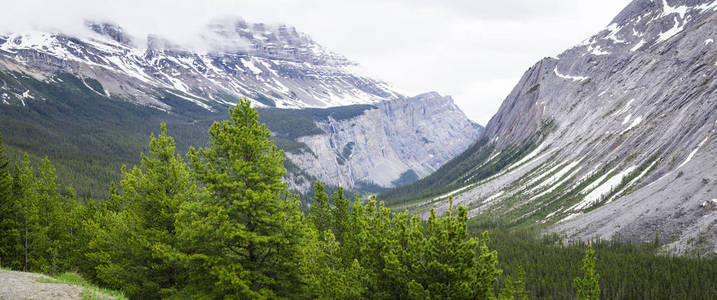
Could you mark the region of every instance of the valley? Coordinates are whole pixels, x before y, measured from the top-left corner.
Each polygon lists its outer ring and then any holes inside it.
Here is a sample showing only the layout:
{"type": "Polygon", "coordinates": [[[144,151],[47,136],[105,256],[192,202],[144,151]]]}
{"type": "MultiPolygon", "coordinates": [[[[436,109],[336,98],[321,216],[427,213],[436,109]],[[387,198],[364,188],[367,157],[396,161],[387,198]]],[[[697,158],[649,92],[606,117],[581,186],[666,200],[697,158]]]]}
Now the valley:
{"type": "Polygon", "coordinates": [[[717,240],[711,229],[717,222],[717,215],[700,204],[716,197],[715,184],[714,134],[717,129],[717,93],[715,59],[717,52],[708,38],[716,33],[715,3],[681,6],[679,15],[668,2],[633,1],[602,31],[559,55],[541,60],[527,71],[488,124],[479,142],[468,152],[447,163],[445,168],[418,182],[384,194],[382,198],[392,204],[419,197],[423,202],[413,201],[412,209],[425,212],[430,208],[445,209],[447,195],[451,195],[456,203],[470,207],[470,215],[499,220],[520,227],[536,227],[584,240],[622,237],[639,243],[650,241],[656,232],[670,242],[665,247],[677,252],[687,251],[691,240],[706,239],[715,247],[717,240]],[[679,27],[680,31],[666,33],[672,25],[679,27]]]}
{"type": "MultiPolygon", "coordinates": [[[[310,35],[285,24],[252,23],[237,17],[217,18],[197,28],[191,45],[160,34],[133,35],[133,24],[81,20],[81,30],[22,30],[0,33],[0,268],[72,278],[83,286],[129,299],[199,298],[452,299],[712,299],[717,293],[717,240],[717,43],[717,0],[632,0],[603,29],[556,55],[544,57],[525,70],[484,127],[469,118],[466,104],[427,85],[422,93],[407,93],[364,70],[362,65],[317,43],[310,35]]],[[[0,276],[29,278],[33,275],[2,270],[0,276]]],[[[19,295],[17,290],[0,285],[2,295],[19,295]]],[[[79,287],[61,286],[80,299],[79,287]]]]}

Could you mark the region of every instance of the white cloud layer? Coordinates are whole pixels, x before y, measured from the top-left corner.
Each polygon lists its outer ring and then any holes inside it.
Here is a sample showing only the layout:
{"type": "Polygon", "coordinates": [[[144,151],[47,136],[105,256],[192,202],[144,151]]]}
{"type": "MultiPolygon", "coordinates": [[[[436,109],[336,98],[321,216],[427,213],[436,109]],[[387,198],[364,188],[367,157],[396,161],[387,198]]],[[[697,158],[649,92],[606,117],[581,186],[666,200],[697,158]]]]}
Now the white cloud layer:
{"type": "Polygon", "coordinates": [[[240,16],[250,22],[285,23],[311,35],[317,42],[362,64],[368,70],[401,89],[413,94],[432,90],[452,96],[469,117],[485,125],[525,70],[543,57],[555,55],[602,29],[630,0],[456,0],[452,1],[406,0],[356,0],[352,1],[330,0],[210,0],[206,1],[172,0],[141,1],[137,0],[22,0],[0,0],[0,31],[55,30],[81,35],[86,33],[83,20],[108,21],[118,23],[134,36],[157,34],[179,44],[201,48],[196,37],[210,20],[230,16],[240,16]]]}

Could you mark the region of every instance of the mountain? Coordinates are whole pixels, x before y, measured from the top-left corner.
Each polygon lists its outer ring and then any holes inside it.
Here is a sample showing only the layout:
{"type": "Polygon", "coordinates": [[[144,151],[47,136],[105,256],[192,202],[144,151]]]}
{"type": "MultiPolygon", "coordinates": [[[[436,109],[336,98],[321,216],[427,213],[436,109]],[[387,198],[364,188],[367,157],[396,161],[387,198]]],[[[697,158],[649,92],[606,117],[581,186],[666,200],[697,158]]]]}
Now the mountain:
{"type": "MultiPolygon", "coordinates": [[[[235,98],[249,98],[265,106],[287,108],[325,107],[364,103],[372,103],[400,97],[384,82],[361,75],[357,64],[318,45],[308,35],[298,32],[295,28],[283,25],[251,24],[241,20],[229,19],[210,23],[197,39],[195,47],[177,45],[162,37],[150,35],[144,40],[127,35],[119,25],[87,22],[88,31],[79,37],[61,33],[41,32],[23,32],[0,35],[0,65],[7,69],[21,69],[41,80],[59,71],[71,73],[81,78],[92,78],[100,82],[107,97],[116,97],[160,109],[172,109],[169,105],[158,100],[157,94],[171,93],[211,111],[215,104],[232,104],[235,98]]],[[[23,101],[21,95],[8,94],[4,102],[23,101]]]]}
{"type": "MultiPolygon", "coordinates": [[[[477,138],[482,127],[470,121],[454,103],[450,97],[444,97],[434,92],[411,97],[378,103],[353,118],[330,117],[317,121],[317,126],[325,133],[301,137],[296,140],[307,145],[307,150],[295,153],[287,152],[287,157],[301,169],[326,183],[351,189],[377,191],[406,184],[428,175],[470,146],[477,138]]],[[[303,190],[310,188],[304,185],[303,190]]]]}
{"type": "Polygon", "coordinates": [[[77,189],[84,195],[104,195],[109,181],[118,180],[121,165],[135,163],[150,133],[156,131],[160,122],[166,122],[182,153],[190,146],[203,146],[207,140],[206,130],[212,122],[227,117],[226,111],[241,98],[249,98],[260,113],[260,118],[273,131],[276,144],[287,152],[288,182],[294,190],[307,193],[315,180],[356,190],[377,192],[414,181],[427,175],[474,142],[482,128],[468,119],[450,98],[432,92],[408,98],[392,89],[389,84],[359,72],[359,65],[322,47],[305,34],[287,25],[253,24],[234,19],[216,21],[206,26],[193,45],[181,45],[152,34],[144,39],[130,36],[119,25],[87,22],[87,32],[76,34],[56,32],[25,32],[0,34],[0,131],[17,159],[23,151],[39,157],[47,155],[58,164],[58,172],[73,183],[83,183],[77,189]]]}
{"type": "Polygon", "coordinates": [[[710,200],[717,197],[717,73],[717,1],[691,0],[635,0],[619,13],[605,29],[555,57],[544,58],[528,69],[491,120],[477,143],[433,174],[416,183],[387,192],[381,197],[394,204],[414,198],[424,199],[418,207],[425,212],[429,206],[444,210],[449,206],[448,196],[454,196],[453,205],[463,204],[470,208],[470,215],[512,226],[536,226],[545,230],[564,233],[570,238],[589,239],[618,237],[636,241],[653,241],[655,237],[676,251],[705,245],[714,249],[717,239],[712,228],[717,222],[717,215],[709,207],[710,200]]]}

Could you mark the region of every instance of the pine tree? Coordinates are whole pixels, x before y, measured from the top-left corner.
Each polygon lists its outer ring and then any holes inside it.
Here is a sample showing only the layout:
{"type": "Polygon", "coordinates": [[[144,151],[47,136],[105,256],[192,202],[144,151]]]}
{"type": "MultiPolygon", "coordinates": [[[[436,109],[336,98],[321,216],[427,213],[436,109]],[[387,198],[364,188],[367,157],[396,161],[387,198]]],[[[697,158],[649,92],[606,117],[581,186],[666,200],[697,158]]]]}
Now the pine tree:
{"type": "Polygon", "coordinates": [[[592,300],[600,298],[599,275],[595,270],[596,259],[594,256],[594,251],[591,245],[589,245],[586,251],[585,257],[583,259],[583,278],[574,278],[574,284],[577,291],[577,298],[580,299],[592,300]]]}
{"type": "Polygon", "coordinates": [[[524,278],[525,274],[521,266],[519,269],[519,277],[517,281],[513,281],[512,277],[508,275],[505,278],[504,288],[502,289],[500,294],[498,295],[498,299],[503,300],[524,300],[528,298],[527,290],[526,292],[525,287],[525,282],[524,278]]]}
{"type": "Polygon", "coordinates": [[[209,194],[203,201],[188,204],[183,208],[178,221],[178,234],[183,240],[185,255],[182,259],[191,270],[192,278],[186,293],[207,293],[214,297],[256,298],[261,297],[293,297],[304,288],[300,271],[304,227],[303,215],[299,210],[298,197],[289,195],[281,178],[286,172],[283,166],[283,151],[278,151],[271,140],[271,132],[258,122],[258,115],[247,100],[242,100],[238,106],[229,110],[230,120],[214,123],[209,130],[210,140],[208,147],[198,150],[191,149],[188,155],[196,178],[209,194]]]}
{"type": "Polygon", "coordinates": [[[314,195],[309,211],[309,220],[317,231],[320,237],[325,231],[332,229],[333,221],[332,210],[328,195],[325,192],[325,187],[319,180],[313,185],[314,195]]]}
{"type": "Polygon", "coordinates": [[[45,234],[42,247],[42,254],[46,263],[42,268],[44,272],[51,273],[56,273],[69,268],[67,257],[69,256],[69,249],[65,247],[64,243],[68,238],[67,234],[69,231],[67,227],[68,218],[63,205],[64,198],[59,192],[59,187],[55,169],[46,156],[42,161],[38,176],[36,179],[36,186],[39,199],[39,204],[40,214],[39,225],[45,234]]]}
{"type": "Polygon", "coordinates": [[[345,197],[343,188],[339,186],[336,192],[332,195],[332,199],[335,207],[332,212],[333,232],[339,242],[343,241],[348,231],[348,220],[350,203],[350,199],[345,197]]]}
{"type": "Polygon", "coordinates": [[[66,239],[62,243],[62,248],[65,249],[64,254],[65,263],[68,268],[78,270],[84,258],[84,254],[87,248],[87,242],[83,238],[84,223],[89,217],[85,214],[87,207],[78,200],[77,194],[73,188],[69,185],[64,193],[63,208],[66,220],[65,228],[66,232],[66,239]]]}
{"type": "Polygon", "coordinates": [[[2,142],[2,136],[0,136],[0,209],[2,209],[6,203],[10,201],[11,197],[12,181],[11,183],[10,165],[7,157],[5,153],[5,148],[2,142]]]}
{"type": "Polygon", "coordinates": [[[47,262],[43,260],[42,252],[45,248],[47,240],[45,230],[40,225],[40,203],[35,181],[34,172],[28,155],[26,153],[23,161],[20,166],[16,165],[15,176],[13,180],[13,197],[16,202],[15,206],[17,217],[19,241],[15,246],[16,254],[21,270],[26,271],[39,271],[47,262]]]}
{"type": "Polygon", "coordinates": [[[339,258],[339,244],[335,239],[331,231],[325,231],[320,239],[315,229],[309,228],[306,237],[307,241],[303,256],[306,258],[303,262],[302,268],[307,284],[305,297],[313,299],[352,299],[359,298],[364,291],[361,282],[363,281],[364,270],[355,259],[349,267],[344,267],[339,258]]]}
{"type": "Polygon", "coordinates": [[[15,204],[12,195],[12,187],[13,185],[9,162],[5,153],[5,149],[0,135],[0,268],[9,266],[14,253],[13,246],[17,244],[15,237],[17,226],[15,218],[15,204]]]}
{"type": "Polygon", "coordinates": [[[111,187],[110,201],[100,213],[99,221],[94,226],[94,233],[88,258],[96,262],[97,276],[107,285],[124,290],[129,296],[141,298],[157,298],[175,293],[186,282],[186,273],[178,261],[174,260],[171,254],[177,246],[175,220],[180,207],[184,202],[193,201],[199,191],[181,157],[175,154],[175,143],[172,137],[167,135],[165,124],[161,124],[161,134],[150,136],[149,155],[141,154],[140,166],[127,171],[124,167],[121,183],[123,194],[119,193],[116,188],[111,187]]]}

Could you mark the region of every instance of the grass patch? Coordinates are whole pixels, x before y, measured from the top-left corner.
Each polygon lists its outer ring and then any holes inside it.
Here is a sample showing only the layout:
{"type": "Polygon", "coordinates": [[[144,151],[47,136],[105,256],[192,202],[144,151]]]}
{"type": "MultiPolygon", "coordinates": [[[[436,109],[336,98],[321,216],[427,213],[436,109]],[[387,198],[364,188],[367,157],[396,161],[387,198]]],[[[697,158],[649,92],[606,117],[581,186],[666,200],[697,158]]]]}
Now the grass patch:
{"type": "Polygon", "coordinates": [[[255,97],[255,100],[261,103],[270,107],[276,107],[276,104],[274,100],[262,94],[258,93],[257,94],[255,97]]]}
{"type": "Polygon", "coordinates": [[[42,277],[34,279],[41,283],[64,284],[80,286],[84,288],[80,295],[84,299],[128,299],[122,292],[98,287],[92,284],[80,276],[79,274],[71,272],[68,272],[55,276],[51,279],[42,277]]]}
{"type": "Polygon", "coordinates": [[[527,91],[528,94],[532,93],[537,90],[540,86],[540,84],[537,84],[533,86],[527,91]]]}
{"type": "Polygon", "coordinates": [[[353,142],[348,142],[344,147],[342,151],[342,156],[347,159],[348,159],[351,154],[352,154],[355,143],[353,142]]]}
{"type": "Polygon", "coordinates": [[[414,182],[420,179],[416,172],[414,170],[410,169],[401,174],[399,178],[391,182],[395,186],[399,186],[409,184],[414,182]]]}

